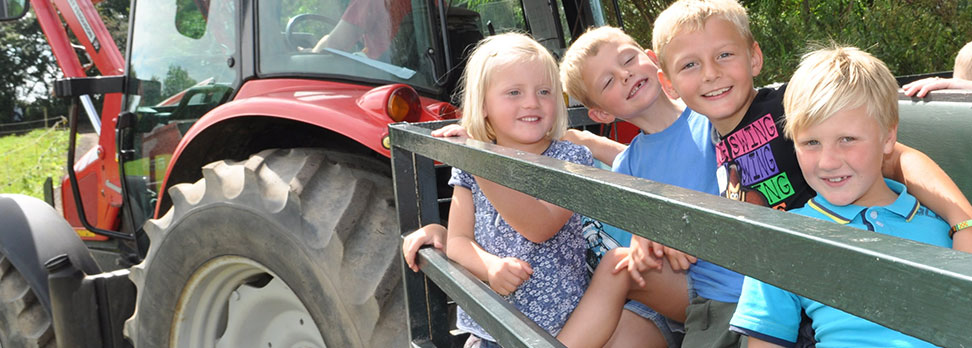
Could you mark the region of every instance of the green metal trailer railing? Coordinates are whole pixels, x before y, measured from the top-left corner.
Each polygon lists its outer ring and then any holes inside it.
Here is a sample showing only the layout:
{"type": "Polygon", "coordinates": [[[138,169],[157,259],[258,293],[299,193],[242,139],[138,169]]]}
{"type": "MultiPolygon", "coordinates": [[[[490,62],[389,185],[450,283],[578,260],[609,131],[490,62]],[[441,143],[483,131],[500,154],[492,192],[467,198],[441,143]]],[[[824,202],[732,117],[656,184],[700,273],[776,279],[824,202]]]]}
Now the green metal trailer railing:
{"type": "MultiPolygon", "coordinates": [[[[943,347],[972,347],[972,255],[890,236],[733,201],[676,187],[470,140],[430,137],[429,132],[445,123],[397,124],[391,126],[392,156],[400,224],[403,235],[427,223],[438,222],[434,161],[447,164],[680,250],[943,347]]],[[[450,345],[447,299],[452,298],[505,347],[558,347],[559,343],[460,266],[448,260],[441,251],[426,248],[419,252],[420,273],[404,270],[411,342],[414,347],[446,347],[450,345]]],[[[967,195],[972,191],[971,169],[972,94],[922,100],[900,99],[902,118],[899,140],[925,140],[917,147],[937,160],[953,177],[967,195]]]]}

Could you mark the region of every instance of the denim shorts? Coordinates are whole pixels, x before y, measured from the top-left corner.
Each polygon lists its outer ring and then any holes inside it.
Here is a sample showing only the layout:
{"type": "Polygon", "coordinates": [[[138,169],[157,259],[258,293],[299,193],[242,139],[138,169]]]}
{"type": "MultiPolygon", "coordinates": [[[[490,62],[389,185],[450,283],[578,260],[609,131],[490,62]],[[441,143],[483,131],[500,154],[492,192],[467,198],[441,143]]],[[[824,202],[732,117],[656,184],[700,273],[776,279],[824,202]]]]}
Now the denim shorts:
{"type": "Polygon", "coordinates": [[[470,334],[468,339],[464,344],[463,348],[503,348],[497,342],[481,338],[477,336],[470,334]]]}
{"type": "Polygon", "coordinates": [[[632,312],[653,322],[660,331],[665,339],[669,347],[680,347],[685,330],[682,323],[672,320],[662,315],[646,305],[634,300],[630,300],[625,304],[624,309],[632,312]]]}
{"type": "MultiPolygon", "coordinates": [[[[653,322],[665,338],[669,347],[681,347],[685,332],[684,324],[666,317],[644,304],[630,299],[623,308],[636,314],[653,322]]],[[[694,281],[686,274],[686,284],[689,300],[698,296],[694,288],[694,281]]]]}

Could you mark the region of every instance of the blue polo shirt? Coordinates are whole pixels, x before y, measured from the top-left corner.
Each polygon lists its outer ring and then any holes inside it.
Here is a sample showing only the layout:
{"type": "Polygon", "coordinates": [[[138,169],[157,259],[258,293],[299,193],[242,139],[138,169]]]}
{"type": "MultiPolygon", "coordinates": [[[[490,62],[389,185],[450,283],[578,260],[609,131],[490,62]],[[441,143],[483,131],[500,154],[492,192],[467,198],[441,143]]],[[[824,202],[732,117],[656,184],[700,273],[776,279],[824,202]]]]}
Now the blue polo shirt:
{"type": "MultiPolygon", "coordinates": [[[[803,309],[812,320],[818,347],[934,347],[931,344],[874,323],[746,276],[739,303],[730,323],[732,330],[769,342],[785,346],[793,346],[796,340],[803,309]]],[[[796,213],[872,231],[943,247],[950,248],[953,243],[948,236],[949,225],[932,211],[921,205],[914,197],[907,193],[904,185],[889,179],[884,179],[888,186],[900,196],[888,206],[868,207],[851,205],[843,206],[832,205],[819,195],[815,197],[802,208],[791,211],[796,213]]]]}

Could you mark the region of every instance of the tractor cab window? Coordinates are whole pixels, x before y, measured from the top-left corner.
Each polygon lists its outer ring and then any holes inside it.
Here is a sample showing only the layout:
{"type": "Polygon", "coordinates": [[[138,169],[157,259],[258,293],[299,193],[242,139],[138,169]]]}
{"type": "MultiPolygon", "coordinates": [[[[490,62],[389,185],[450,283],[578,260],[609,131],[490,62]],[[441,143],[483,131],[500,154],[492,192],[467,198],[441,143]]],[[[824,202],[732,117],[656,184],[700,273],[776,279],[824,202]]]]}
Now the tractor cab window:
{"type": "Polygon", "coordinates": [[[142,1],[133,3],[135,13],[133,17],[128,74],[136,87],[129,90],[125,100],[126,110],[136,113],[136,122],[131,134],[121,136],[132,144],[122,144],[122,148],[133,149],[132,157],[126,159],[123,169],[132,199],[131,203],[138,225],[151,214],[166,169],[177,144],[193,122],[210,110],[227,101],[239,79],[235,63],[237,52],[237,9],[234,0],[177,0],[175,4],[163,1],[142,1]]]}
{"type": "Polygon", "coordinates": [[[484,36],[488,36],[492,33],[502,33],[512,31],[523,32],[527,31],[526,23],[523,16],[523,11],[519,0],[489,0],[483,1],[469,0],[455,3],[454,7],[467,9],[478,13],[480,18],[480,30],[484,36]]]}
{"type": "Polygon", "coordinates": [[[420,90],[436,91],[434,64],[432,19],[435,9],[432,1],[390,0],[260,0],[258,4],[259,72],[261,76],[304,77],[310,76],[375,84],[406,83],[420,90]]]}

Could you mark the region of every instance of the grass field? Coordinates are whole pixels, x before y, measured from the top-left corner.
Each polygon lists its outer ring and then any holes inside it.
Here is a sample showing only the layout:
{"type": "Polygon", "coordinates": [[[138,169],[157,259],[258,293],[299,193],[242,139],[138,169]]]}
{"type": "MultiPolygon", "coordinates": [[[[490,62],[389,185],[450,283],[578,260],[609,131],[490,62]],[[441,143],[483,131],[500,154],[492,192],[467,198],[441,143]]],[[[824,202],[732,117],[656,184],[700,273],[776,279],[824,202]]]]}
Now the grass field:
{"type": "Polygon", "coordinates": [[[66,157],[68,141],[68,131],[64,129],[49,128],[35,130],[23,135],[11,135],[0,137],[0,186],[0,193],[19,193],[43,199],[43,182],[48,177],[52,177],[56,186],[65,173],[66,157]]]}

